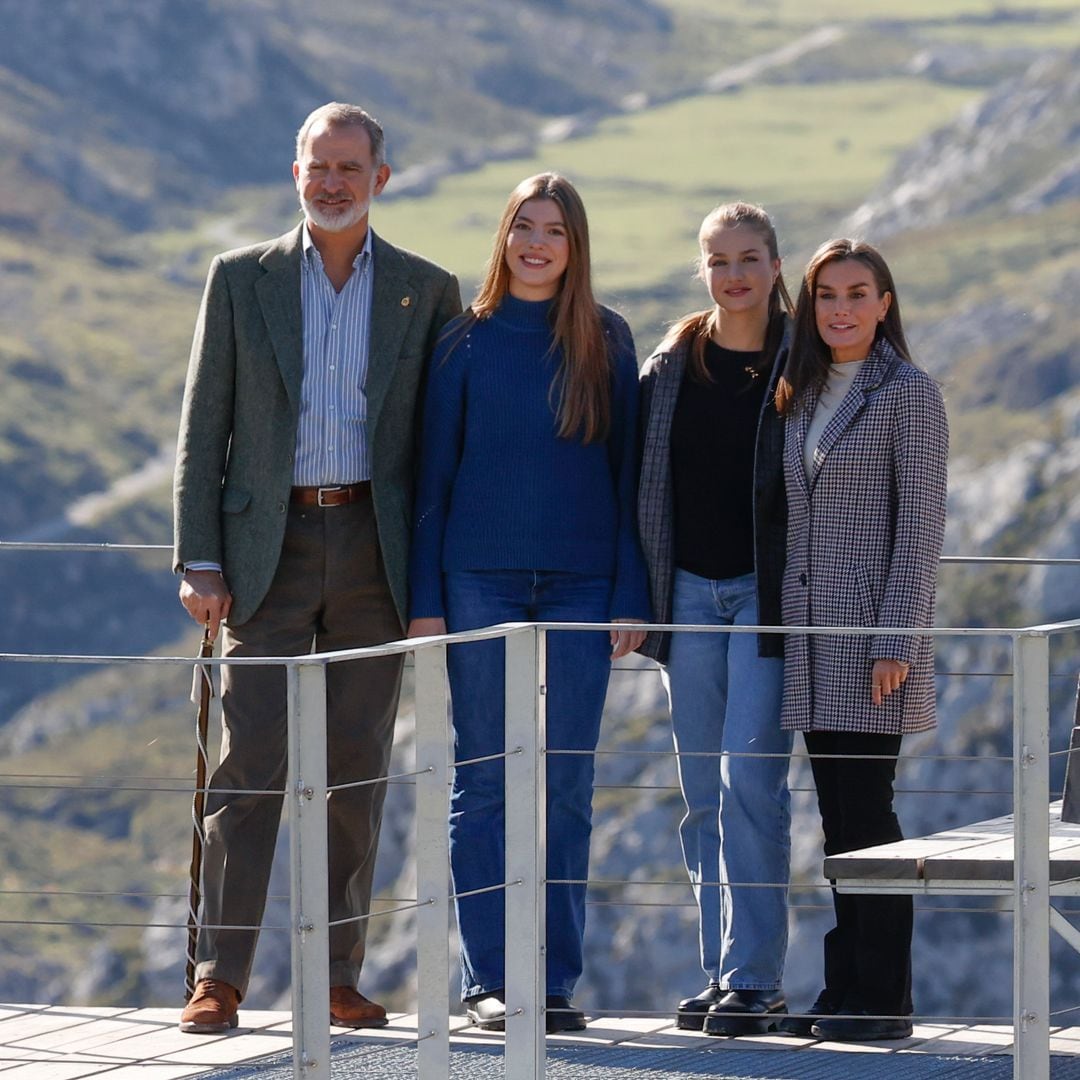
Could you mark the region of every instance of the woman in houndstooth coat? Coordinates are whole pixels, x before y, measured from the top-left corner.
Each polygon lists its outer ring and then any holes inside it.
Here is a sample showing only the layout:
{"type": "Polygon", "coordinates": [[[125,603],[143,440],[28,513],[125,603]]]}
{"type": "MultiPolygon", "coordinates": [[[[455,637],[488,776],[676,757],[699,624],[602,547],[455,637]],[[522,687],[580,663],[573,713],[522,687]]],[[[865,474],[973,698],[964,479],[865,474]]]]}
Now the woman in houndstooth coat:
{"type": "MultiPolygon", "coordinates": [[[[791,358],[777,398],[785,415],[785,479],[789,509],[787,561],[783,586],[783,622],[788,626],[919,627],[933,624],[936,575],[945,522],[948,425],[938,385],[910,361],[891,273],[881,255],[867,244],[833,239],[811,258],[799,294],[791,358]]],[[[903,839],[892,805],[896,759],[903,734],[926,730],[935,724],[932,638],[883,633],[879,635],[788,636],[786,651],[782,726],[803,731],[814,774],[828,855],[903,839]]],[[[910,897],[835,894],[837,925],[825,939],[825,988],[810,1011],[820,1017],[816,1023],[791,1018],[786,1028],[834,1039],[897,1039],[911,1034],[910,962],[912,910],[910,897]]]]}

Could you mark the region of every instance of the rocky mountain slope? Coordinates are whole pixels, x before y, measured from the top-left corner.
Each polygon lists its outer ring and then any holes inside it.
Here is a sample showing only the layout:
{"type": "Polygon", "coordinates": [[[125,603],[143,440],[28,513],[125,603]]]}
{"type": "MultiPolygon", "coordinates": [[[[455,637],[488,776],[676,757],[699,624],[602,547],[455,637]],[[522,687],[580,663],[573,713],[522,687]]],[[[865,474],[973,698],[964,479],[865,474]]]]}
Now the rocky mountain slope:
{"type": "Polygon", "coordinates": [[[1021,75],[1007,80],[964,112],[957,122],[936,131],[901,155],[879,188],[845,223],[850,230],[881,238],[906,230],[922,230],[992,209],[998,214],[1027,215],[1080,197],[1080,153],[1074,117],[1080,107],[1080,51],[1068,51],[1039,58],[1021,75]]]}

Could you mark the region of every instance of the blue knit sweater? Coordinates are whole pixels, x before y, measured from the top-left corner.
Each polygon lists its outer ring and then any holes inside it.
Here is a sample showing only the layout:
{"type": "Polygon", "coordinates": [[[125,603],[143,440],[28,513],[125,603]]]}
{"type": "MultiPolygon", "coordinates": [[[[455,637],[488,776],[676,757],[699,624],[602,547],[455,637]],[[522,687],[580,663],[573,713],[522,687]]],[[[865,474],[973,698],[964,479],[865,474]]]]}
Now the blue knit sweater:
{"type": "Polygon", "coordinates": [[[425,400],[421,460],[410,567],[411,617],[444,617],[442,571],[501,569],[572,571],[614,577],[610,618],[650,618],[646,573],[637,535],[636,520],[638,382],[633,340],[624,319],[606,308],[601,309],[612,361],[612,421],[607,441],[589,443],[558,437],[552,385],[562,354],[551,352],[550,301],[528,302],[507,295],[492,317],[475,323],[463,338],[460,331],[468,313],[446,327],[431,363],[425,400]]]}

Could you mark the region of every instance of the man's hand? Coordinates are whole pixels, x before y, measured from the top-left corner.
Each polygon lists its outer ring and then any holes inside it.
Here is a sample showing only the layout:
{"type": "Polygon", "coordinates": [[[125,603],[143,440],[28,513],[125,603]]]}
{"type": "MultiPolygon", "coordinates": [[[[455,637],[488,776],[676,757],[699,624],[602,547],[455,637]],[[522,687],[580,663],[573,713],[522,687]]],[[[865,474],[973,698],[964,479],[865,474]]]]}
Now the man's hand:
{"type": "MultiPolygon", "coordinates": [[[[612,647],[611,658],[614,661],[636,650],[645,640],[646,632],[638,630],[611,630],[610,637],[612,647]]],[[[633,624],[643,621],[636,619],[613,619],[614,622],[633,624]]]]}
{"type": "Polygon", "coordinates": [[[872,703],[876,706],[880,706],[888,695],[897,690],[907,677],[910,665],[901,661],[881,659],[874,662],[872,670],[872,703]]]}
{"type": "Polygon", "coordinates": [[[199,624],[207,626],[208,637],[212,641],[216,639],[220,623],[228,616],[232,602],[232,596],[221,573],[213,570],[189,570],[184,573],[179,592],[180,601],[191,617],[199,624]]]}
{"type": "Polygon", "coordinates": [[[435,636],[446,634],[446,623],[444,618],[435,617],[413,618],[407,628],[407,638],[435,636]]]}

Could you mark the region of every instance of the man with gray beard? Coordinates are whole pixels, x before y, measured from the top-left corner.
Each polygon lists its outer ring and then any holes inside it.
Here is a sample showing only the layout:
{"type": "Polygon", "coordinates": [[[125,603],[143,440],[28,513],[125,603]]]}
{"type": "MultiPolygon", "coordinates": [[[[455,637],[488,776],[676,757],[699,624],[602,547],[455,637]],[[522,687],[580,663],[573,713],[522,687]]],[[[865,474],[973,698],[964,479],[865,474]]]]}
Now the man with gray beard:
{"type": "MultiPolygon", "coordinates": [[[[174,488],[175,569],[183,574],[180,602],[213,638],[223,628],[222,656],[290,656],[380,644],[403,636],[407,608],[406,571],[412,512],[416,406],[424,368],[441,327],[462,309],[457,280],[444,269],[382,240],[368,226],[369,206],[390,179],[379,122],[358,106],[330,102],[309,115],[298,132],[293,173],[305,220],[282,237],[214,258],[196,326],[183,404],[174,488]]],[[[224,666],[222,676],[223,732],[221,760],[209,783],[205,823],[202,926],[198,938],[195,992],[181,1016],[180,1030],[213,1034],[237,1026],[265,905],[287,771],[286,678],[283,667],[224,666]]],[[[330,931],[330,1020],[357,1028],[385,1025],[385,1010],[358,992],[368,909],[385,784],[334,790],[328,799],[329,905],[330,931]]],[[[331,786],[386,776],[401,679],[401,656],[327,666],[328,777],[331,786]]]]}

